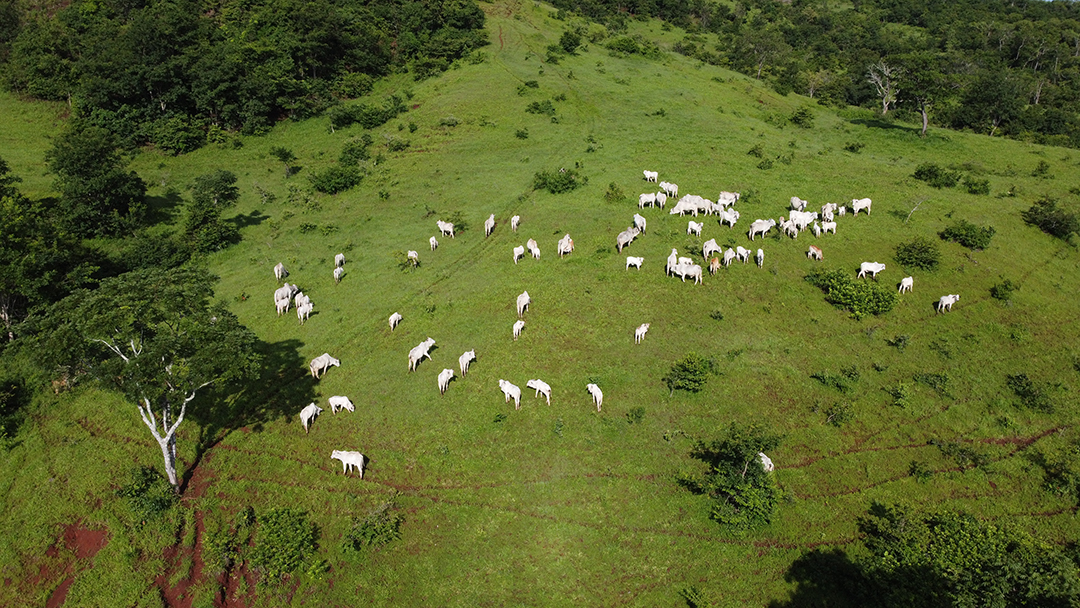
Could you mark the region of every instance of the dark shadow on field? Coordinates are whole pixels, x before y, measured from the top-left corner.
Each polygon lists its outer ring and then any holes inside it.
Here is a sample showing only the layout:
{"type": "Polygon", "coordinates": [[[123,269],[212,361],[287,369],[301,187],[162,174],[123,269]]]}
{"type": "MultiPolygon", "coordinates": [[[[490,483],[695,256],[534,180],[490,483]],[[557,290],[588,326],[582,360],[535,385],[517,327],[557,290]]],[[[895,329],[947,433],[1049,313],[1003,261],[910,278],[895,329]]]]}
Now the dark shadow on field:
{"type": "Polygon", "coordinates": [[[225,221],[233,225],[238,229],[242,229],[251,226],[259,225],[270,218],[257,209],[248,214],[240,214],[230,218],[225,221]]]}
{"type": "Polygon", "coordinates": [[[865,592],[868,586],[861,570],[847,555],[843,550],[834,548],[827,550],[816,549],[803,555],[794,561],[785,574],[784,579],[790,583],[795,583],[796,587],[787,600],[769,602],[768,608],[805,608],[826,606],[839,608],[878,605],[873,598],[867,598],[865,592]]]}
{"type": "Polygon", "coordinates": [[[190,409],[189,416],[200,428],[194,461],[186,468],[180,488],[182,494],[205,453],[237,429],[248,427],[254,432],[261,432],[264,423],[281,418],[289,419],[309,403],[316,400],[315,379],[310,375],[307,361],[300,355],[301,341],[292,339],[273,343],[260,342],[256,350],[263,356],[262,369],[259,377],[243,384],[219,387],[197,398],[200,406],[190,409]]]}
{"type": "Polygon", "coordinates": [[[885,119],[877,118],[857,118],[849,121],[850,123],[872,128],[895,130],[916,134],[920,133],[921,129],[917,127],[913,127],[893,122],[885,119]]]}
{"type": "Polygon", "coordinates": [[[147,225],[155,225],[160,223],[171,222],[179,212],[179,208],[184,204],[184,201],[178,192],[170,191],[161,196],[148,196],[145,198],[146,204],[146,216],[145,220],[147,225]]]}

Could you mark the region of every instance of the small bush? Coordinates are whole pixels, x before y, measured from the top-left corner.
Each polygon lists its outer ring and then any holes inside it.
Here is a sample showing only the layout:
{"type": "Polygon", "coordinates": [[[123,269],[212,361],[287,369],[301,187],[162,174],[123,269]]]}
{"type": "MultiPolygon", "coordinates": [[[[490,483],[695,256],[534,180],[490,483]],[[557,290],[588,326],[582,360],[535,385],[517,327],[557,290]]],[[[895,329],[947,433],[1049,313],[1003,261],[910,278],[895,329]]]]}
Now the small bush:
{"type": "Polygon", "coordinates": [[[838,428],[852,421],[855,417],[854,408],[850,403],[842,403],[838,402],[827,408],[824,412],[826,415],[826,422],[831,425],[838,428]]]}
{"type": "Polygon", "coordinates": [[[759,158],[759,159],[764,158],[764,153],[762,144],[757,144],[750,149],[746,154],[752,156],[759,158]]]}
{"type": "Polygon", "coordinates": [[[578,47],[581,45],[582,39],[581,33],[573,29],[562,32],[558,45],[562,51],[568,54],[574,54],[578,47]]]}
{"type": "Polygon", "coordinates": [[[842,393],[846,393],[851,390],[851,386],[843,376],[826,371],[814,372],[810,377],[819,381],[824,386],[835,389],[842,393]]]}
{"type": "Polygon", "coordinates": [[[365,161],[370,159],[368,148],[371,143],[370,135],[365,138],[351,138],[344,143],[339,159],[339,164],[346,167],[356,167],[361,161],[365,161]]]}
{"type": "Polygon", "coordinates": [[[628,36],[624,35],[608,39],[604,44],[605,47],[617,54],[639,54],[651,58],[659,58],[661,54],[658,45],[639,36],[628,36]]]}
{"type": "Polygon", "coordinates": [[[1030,225],[1036,226],[1044,232],[1053,236],[1064,240],[1068,239],[1070,234],[1080,231],[1080,218],[1075,214],[1058,207],[1057,200],[1045,197],[1034,203],[1028,210],[1021,213],[1024,221],[1030,225]]]}
{"type": "Polygon", "coordinates": [[[944,397],[952,397],[948,391],[949,377],[946,373],[936,373],[928,372],[926,373],[918,373],[913,376],[915,382],[922,384],[932,389],[940,395],[944,397]]]}
{"type": "Polygon", "coordinates": [[[569,192],[588,183],[588,178],[582,175],[573,169],[562,168],[557,171],[550,171],[546,170],[535,173],[532,186],[534,190],[546,190],[552,194],[559,194],[569,192]]]}
{"type": "MultiPolygon", "coordinates": [[[[452,115],[440,119],[439,124],[440,126],[451,127],[455,127],[460,124],[460,120],[454,116],[452,115]]],[[[415,131],[410,126],[411,132],[415,131]]]]}
{"type": "Polygon", "coordinates": [[[366,549],[375,549],[401,538],[400,528],[404,521],[404,515],[395,512],[396,504],[391,500],[378,507],[363,518],[353,518],[351,527],[342,540],[343,549],[348,553],[360,552],[366,549]]]}
{"type": "Polygon", "coordinates": [[[626,200],[626,196],[623,190],[614,182],[610,182],[603,196],[603,198],[606,203],[615,204],[620,203],[626,200]]]}
{"type": "Polygon", "coordinates": [[[917,167],[913,177],[926,182],[931,186],[935,188],[951,188],[956,186],[960,179],[961,174],[957,172],[951,172],[943,169],[934,163],[929,162],[921,164],[917,167]]]}
{"type": "Polygon", "coordinates": [[[689,392],[698,392],[702,390],[707,382],[709,374],[715,370],[715,365],[712,360],[701,356],[691,351],[682,359],[676,362],[662,380],[668,387],[672,396],[675,390],[685,390],[689,392]]]}
{"type": "Polygon", "coordinates": [[[258,520],[258,526],[255,536],[255,544],[251,551],[251,561],[264,575],[269,581],[276,582],[283,575],[296,571],[315,552],[318,535],[317,526],[309,520],[306,512],[289,508],[281,508],[272,510],[258,520]]]}
{"type": "Polygon", "coordinates": [[[910,335],[896,335],[891,339],[887,339],[886,342],[887,344],[896,348],[899,352],[903,352],[908,344],[910,340],[910,335]]]}
{"type": "Polygon", "coordinates": [[[906,408],[908,401],[908,385],[898,381],[894,387],[883,387],[882,390],[889,394],[893,398],[891,405],[902,408],[906,408]]]}
{"type": "Polygon", "coordinates": [[[1055,408],[1051,395],[1052,391],[1059,386],[1048,383],[1032,381],[1027,375],[1023,374],[1007,375],[1006,384],[1019,399],[1020,405],[1025,408],[1045,413],[1053,413],[1055,408]]]}
{"type": "Polygon", "coordinates": [[[989,195],[990,193],[989,179],[978,180],[969,176],[964,178],[963,184],[967,192],[974,195],[989,195]]]}
{"type": "Polygon", "coordinates": [[[342,129],[357,123],[366,129],[373,129],[384,124],[407,110],[402,100],[396,96],[392,96],[387,99],[386,105],[381,108],[362,103],[348,106],[342,105],[331,108],[328,113],[332,129],[342,129]]]}
{"type": "Polygon", "coordinates": [[[961,220],[951,224],[938,234],[944,240],[956,242],[967,248],[974,250],[983,250],[988,247],[996,231],[993,227],[980,227],[965,220],[961,220]]]}
{"type": "Polygon", "coordinates": [[[1012,294],[1020,289],[1020,284],[1012,281],[1008,279],[1004,279],[1003,281],[991,287],[990,294],[993,298],[1003,302],[1008,302],[1011,300],[1012,294]]]}
{"type": "Polygon", "coordinates": [[[529,135],[527,128],[523,128],[515,131],[515,136],[519,139],[523,140],[528,139],[529,135]]]}
{"type": "Polygon", "coordinates": [[[554,106],[550,100],[545,100],[541,101],[534,101],[527,105],[525,112],[534,114],[551,116],[555,116],[556,110],[554,106]]]}
{"type": "Polygon", "coordinates": [[[1036,167],[1031,174],[1032,177],[1046,177],[1050,168],[1050,164],[1044,160],[1040,160],[1036,167]]]}
{"type": "Polygon", "coordinates": [[[410,141],[393,137],[388,140],[386,145],[389,152],[400,152],[405,150],[410,147],[411,143],[410,141]]]}
{"type": "Polygon", "coordinates": [[[909,475],[916,478],[917,482],[924,483],[928,482],[935,472],[923,463],[914,460],[910,462],[909,471],[909,475]]]}
{"type": "Polygon", "coordinates": [[[718,321],[722,321],[724,318],[723,312],[718,309],[709,313],[709,317],[714,320],[718,321]]]}
{"type": "Polygon", "coordinates": [[[812,111],[809,107],[803,106],[798,109],[790,116],[789,121],[794,124],[802,128],[807,129],[812,128],[814,120],[814,116],[812,111]]]}
{"type": "Polygon", "coordinates": [[[935,243],[922,237],[918,237],[906,243],[902,243],[896,247],[895,259],[902,265],[909,268],[913,267],[928,271],[934,271],[940,263],[941,257],[940,251],[935,243]]]}
{"type": "Polygon", "coordinates": [[[766,158],[757,163],[757,168],[764,170],[769,170],[773,168],[774,164],[774,160],[770,158],[766,158]]]}
{"type": "Polygon", "coordinates": [[[173,488],[164,477],[153,468],[148,466],[138,466],[131,469],[128,484],[122,486],[116,491],[116,495],[124,499],[134,519],[137,528],[167,512],[177,502],[178,497],[173,488]]]}
{"type": "Polygon", "coordinates": [[[627,421],[631,425],[639,423],[642,421],[645,415],[646,411],[644,407],[635,407],[628,411],[626,415],[627,421]]]}
{"type": "Polygon", "coordinates": [[[943,456],[951,459],[962,469],[985,466],[989,461],[988,457],[972,448],[963,446],[956,442],[941,441],[936,439],[931,439],[927,443],[938,448],[943,456]]]}
{"type": "Polygon", "coordinates": [[[855,281],[843,270],[824,271],[816,269],[805,277],[807,281],[824,292],[826,301],[839,308],[848,310],[857,320],[867,315],[879,315],[887,313],[897,304],[899,297],[893,290],[873,281],[855,281]]]}
{"type": "Polygon", "coordinates": [[[849,152],[854,153],[860,153],[865,146],[865,144],[861,142],[847,142],[843,147],[843,149],[849,152]]]}
{"type": "Polygon", "coordinates": [[[361,182],[363,176],[359,168],[333,165],[322,171],[310,175],[309,180],[315,190],[327,194],[335,194],[353,188],[361,182]]]}

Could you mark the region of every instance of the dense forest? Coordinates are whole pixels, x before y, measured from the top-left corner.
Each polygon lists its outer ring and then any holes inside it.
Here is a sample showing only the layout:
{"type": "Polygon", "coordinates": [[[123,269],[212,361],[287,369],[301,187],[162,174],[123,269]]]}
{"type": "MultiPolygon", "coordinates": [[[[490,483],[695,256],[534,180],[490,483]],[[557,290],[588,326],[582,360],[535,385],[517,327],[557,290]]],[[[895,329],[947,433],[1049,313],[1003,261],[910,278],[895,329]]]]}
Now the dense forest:
{"type": "Polygon", "coordinates": [[[688,31],[674,50],[712,64],[725,66],[770,82],[779,93],[797,92],[833,105],[853,105],[879,109],[884,114],[894,110],[942,126],[1056,145],[1080,147],[1080,7],[1075,2],[1030,0],[1009,1],[857,0],[851,5],[820,0],[743,0],[731,4],[702,0],[552,0],[567,13],[575,12],[617,31],[625,28],[626,18],[658,17],[688,31]]]}

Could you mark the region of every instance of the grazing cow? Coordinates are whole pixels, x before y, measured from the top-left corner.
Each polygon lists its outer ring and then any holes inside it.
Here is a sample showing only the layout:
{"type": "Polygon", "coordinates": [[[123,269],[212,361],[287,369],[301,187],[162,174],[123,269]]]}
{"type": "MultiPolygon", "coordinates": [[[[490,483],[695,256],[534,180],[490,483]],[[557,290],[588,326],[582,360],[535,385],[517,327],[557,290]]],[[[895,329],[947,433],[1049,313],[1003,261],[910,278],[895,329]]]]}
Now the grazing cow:
{"type": "Polygon", "coordinates": [[[530,238],[527,242],[526,246],[528,250],[534,259],[540,259],[540,251],[537,242],[533,239],[530,238]]]}
{"type": "Polygon", "coordinates": [[[740,199],[740,193],[723,191],[718,194],[717,203],[727,207],[734,205],[740,199]]]}
{"type": "Polygon", "coordinates": [[[296,309],[299,322],[302,326],[310,316],[310,315],[313,310],[313,304],[309,301],[301,305],[296,309]]]}
{"type": "Polygon", "coordinates": [[[290,275],[282,263],[280,262],[273,267],[275,277],[278,281],[282,281],[290,275]]]}
{"type": "Polygon", "coordinates": [[[823,253],[821,249],[815,246],[811,245],[807,253],[807,257],[810,259],[814,259],[818,261],[823,261],[823,253]]]}
{"type": "Polygon", "coordinates": [[[560,258],[564,255],[573,252],[574,248],[574,244],[568,233],[563,238],[558,241],[557,252],[560,258]]]}
{"type": "Polygon", "coordinates": [[[643,173],[646,181],[651,182],[657,182],[658,178],[658,172],[645,170],[643,173]]]}
{"type": "Polygon", "coordinates": [[[791,238],[796,239],[799,232],[798,228],[792,220],[788,220],[786,221],[781,221],[780,226],[781,230],[791,238]]]}
{"type": "Polygon", "coordinates": [[[817,222],[814,222],[812,226],[812,231],[815,236],[815,237],[820,238],[821,234],[821,228],[817,222]]]}
{"type": "Polygon", "coordinates": [[[681,216],[687,213],[691,213],[695,218],[698,214],[699,207],[698,200],[705,200],[700,197],[695,195],[687,195],[678,201],[669,214],[673,215],[677,214],[681,216]]]}
{"type": "Polygon", "coordinates": [[[351,412],[355,412],[354,405],[347,396],[331,396],[328,401],[332,409],[332,413],[336,414],[340,410],[347,410],[351,412]]]}
{"type": "Polygon", "coordinates": [[[663,192],[657,192],[655,196],[655,200],[656,204],[662,209],[664,208],[667,198],[667,194],[663,192]]]}
{"type": "Polygon", "coordinates": [[[294,304],[298,307],[305,304],[310,302],[310,299],[302,292],[297,292],[294,296],[294,304]]]}
{"type": "Polygon", "coordinates": [[[692,258],[686,257],[679,257],[677,262],[679,266],[684,266],[693,264],[693,262],[692,258]]]}
{"type": "Polygon", "coordinates": [[[717,252],[721,252],[724,250],[717,243],[715,239],[710,239],[703,244],[703,253],[702,251],[703,258],[708,259],[711,253],[717,252]]]}
{"type": "Polygon", "coordinates": [[[823,233],[831,233],[835,235],[837,223],[834,221],[829,222],[823,222],[821,225],[821,229],[823,233]]]}
{"type": "Polygon", "coordinates": [[[748,263],[750,256],[751,251],[740,246],[736,246],[736,256],[740,261],[744,263],[748,263]]]}
{"type": "Polygon", "coordinates": [[[702,284],[703,269],[700,265],[692,264],[688,264],[683,267],[682,274],[683,280],[685,283],[685,278],[688,277],[692,278],[694,283],[698,284],[702,284]]]}
{"type": "Polygon", "coordinates": [[[435,236],[430,236],[429,241],[431,251],[435,251],[437,248],[439,244],[435,236]]]}
{"type": "Polygon", "coordinates": [[[520,319],[522,317],[524,312],[528,309],[531,303],[531,299],[527,291],[525,291],[517,297],[516,302],[517,309],[517,313],[520,319]]]}
{"type": "Polygon", "coordinates": [[[525,326],[525,322],[520,319],[514,323],[513,328],[513,338],[516,342],[522,331],[525,326]]]}
{"type": "Polygon", "coordinates": [[[492,214],[484,221],[485,237],[490,236],[494,229],[495,223],[494,214],[492,214]]]}
{"type": "Polygon", "coordinates": [[[407,260],[411,261],[414,267],[419,265],[418,251],[412,250],[408,250],[407,253],[407,260]]]}
{"type": "Polygon", "coordinates": [[[736,253],[733,249],[729,248],[724,252],[722,263],[724,267],[729,267],[732,261],[736,258],[736,253]]]}
{"type": "Polygon", "coordinates": [[[734,209],[726,209],[718,214],[720,219],[719,220],[721,225],[727,223],[731,229],[739,218],[741,213],[734,209]]]}
{"type": "Polygon", "coordinates": [[[834,221],[835,217],[834,216],[834,212],[830,210],[825,211],[821,212],[820,216],[823,221],[834,221]]]}
{"type": "Polygon", "coordinates": [[[763,267],[764,255],[763,249],[759,248],[756,253],[756,261],[759,268],[763,267]]]}
{"type": "Polygon", "coordinates": [[[899,292],[897,293],[911,292],[913,287],[913,277],[909,276],[902,279],[899,286],[899,292]]]}
{"type": "Polygon", "coordinates": [[[446,367],[438,376],[438,387],[441,394],[445,394],[450,381],[454,376],[454,370],[446,367]]]}
{"type": "Polygon", "coordinates": [[[304,429],[306,434],[309,432],[309,426],[314,420],[323,410],[317,406],[314,401],[300,411],[300,420],[304,429]]]}
{"type": "Polygon", "coordinates": [[[344,269],[341,267],[336,267],[333,272],[335,283],[339,283],[344,274],[344,269]]]}
{"type": "Polygon", "coordinates": [[[389,324],[392,331],[396,328],[397,325],[401,322],[403,317],[400,313],[396,312],[389,317],[389,324]]]}
{"type": "Polygon", "coordinates": [[[275,301],[278,317],[288,311],[291,301],[289,298],[280,299],[275,301]]]}
{"type": "Polygon", "coordinates": [[[690,221],[689,220],[687,230],[687,235],[693,233],[700,237],[703,228],[703,224],[698,222],[690,221]]]}
{"type": "Polygon", "coordinates": [[[863,262],[860,266],[860,270],[857,276],[859,278],[863,278],[868,273],[872,275],[875,279],[879,272],[885,269],[885,264],[873,262],[863,262]]]}
{"type": "Polygon", "coordinates": [[[868,198],[864,198],[862,199],[853,199],[851,203],[854,215],[858,215],[859,211],[865,209],[868,216],[870,214],[872,201],[868,198]]]}
{"type": "Polygon", "coordinates": [[[644,323],[635,329],[635,344],[640,344],[647,332],[650,326],[650,323],[644,323]]]}
{"type": "Polygon", "coordinates": [[[656,202],[656,193],[643,193],[639,195],[639,208],[643,209],[647,206],[653,206],[656,202]]]}
{"type": "Polygon", "coordinates": [[[801,199],[797,196],[793,196],[790,200],[790,205],[791,209],[800,212],[804,210],[808,204],[806,200],[801,199]]]}
{"type": "Polygon", "coordinates": [[[448,235],[452,238],[454,238],[454,224],[440,220],[439,219],[436,223],[441,235],[446,236],[448,235]]]}
{"type": "Polygon", "coordinates": [[[772,219],[762,220],[764,219],[758,219],[752,223],[748,234],[749,238],[753,241],[756,234],[761,234],[762,237],[772,228],[776,226],[776,221],[772,219]]]}
{"type": "Polygon", "coordinates": [[[846,212],[846,207],[844,206],[839,206],[837,211],[837,215],[841,216],[845,216],[846,212]]]}
{"type": "Polygon", "coordinates": [[[498,383],[500,388],[504,394],[506,404],[513,398],[515,403],[515,409],[520,409],[520,402],[521,392],[520,388],[506,380],[499,379],[498,383]]]}
{"type": "Polygon", "coordinates": [[[768,456],[761,452],[759,452],[758,457],[760,461],[765,472],[772,472],[775,468],[772,460],[768,456]]]}
{"type": "Polygon", "coordinates": [[[428,337],[427,339],[410,350],[408,357],[409,371],[414,371],[418,366],[420,361],[425,357],[430,358],[429,350],[435,344],[435,340],[428,337]]]}
{"type": "Polygon", "coordinates": [[[642,264],[644,259],[643,257],[628,256],[626,259],[626,270],[633,266],[640,270],[642,264]]]}
{"type": "Polygon", "coordinates": [[[953,305],[960,299],[960,295],[956,294],[951,295],[941,296],[936,306],[938,314],[947,311],[945,310],[951,311],[953,305]]]}
{"type": "Polygon", "coordinates": [[[340,253],[335,255],[335,267],[342,267],[345,263],[345,255],[342,253],[340,253]]]}
{"type": "Polygon", "coordinates": [[[317,379],[328,370],[330,366],[340,367],[340,360],[332,357],[327,353],[325,353],[311,360],[309,364],[309,368],[311,375],[317,379]]]}
{"type": "Polygon", "coordinates": [[[513,248],[513,256],[515,265],[517,264],[518,260],[524,256],[525,252],[525,248],[522,246],[517,246],[513,248]]]}
{"type": "Polygon", "coordinates": [[[647,223],[645,218],[639,214],[634,214],[633,219],[634,226],[639,230],[641,234],[645,234],[646,230],[647,223]]]}
{"type": "Polygon", "coordinates": [[[641,232],[635,227],[629,227],[625,230],[617,235],[617,251],[621,252],[622,249],[633,241],[641,232]]]}
{"type": "Polygon", "coordinates": [[[709,263],[709,268],[710,274],[714,275],[718,272],[721,265],[719,258],[714,256],[711,259],[709,263]]]}
{"type": "Polygon", "coordinates": [[[550,405],[551,387],[545,382],[539,379],[532,379],[527,381],[526,386],[535,390],[536,391],[535,396],[538,397],[543,394],[548,405],[550,405]]]}
{"type": "Polygon", "coordinates": [[[274,296],[275,302],[283,299],[288,300],[292,299],[295,294],[298,293],[298,289],[296,285],[291,285],[287,283],[281,287],[274,291],[274,296]]]}
{"type": "Polygon", "coordinates": [[[518,227],[520,223],[520,215],[514,215],[511,219],[511,225],[512,231],[517,232],[518,227]]]}
{"type": "Polygon", "coordinates": [[[667,260],[666,269],[666,273],[669,277],[672,275],[678,262],[678,258],[677,249],[673,249],[667,260]]]}
{"type": "Polygon", "coordinates": [[[463,353],[459,358],[459,366],[462,376],[466,375],[469,368],[470,362],[476,360],[475,350],[470,350],[463,353]]]}
{"type": "Polygon", "coordinates": [[[601,390],[595,383],[590,383],[585,386],[587,390],[591,395],[597,408],[597,411],[600,412],[603,400],[603,394],[601,390]]]}
{"type": "Polygon", "coordinates": [[[669,183],[667,189],[665,189],[668,196],[673,198],[678,196],[679,189],[678,185],[673,183],[669,183]]]}
{"type": "Polygon", "coordinates": [[[365,463],[365,458],[362,453],[355,451],[347,451],[333,450],[331,454],[331,458],[340,460],[343,465],[343,472],[346,476],[353,466],[359,473],[360,478],[363,479],[363,475],[365,463]]]}

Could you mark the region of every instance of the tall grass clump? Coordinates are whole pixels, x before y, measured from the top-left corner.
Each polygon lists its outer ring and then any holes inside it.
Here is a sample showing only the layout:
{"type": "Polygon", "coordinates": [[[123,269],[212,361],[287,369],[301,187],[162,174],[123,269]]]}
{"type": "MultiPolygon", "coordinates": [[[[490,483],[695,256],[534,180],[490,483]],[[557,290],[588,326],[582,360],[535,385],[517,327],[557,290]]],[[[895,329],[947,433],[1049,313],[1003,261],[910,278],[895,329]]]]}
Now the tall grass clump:
{"type": "Polygon", "coordinates": [[[368,549],[375,549],[401,538],[400,528],[404,521],[403,515],[395,511],[395,502],[391,500],[374,509],[365,518],[354,517],[350,528],[343,537],[342,545],[346,553],[358,553],[368,549]]]}
{"type": "Polygon", "coordinates": [[[804,279],[824,292],[826,301],[838,308],[848,310],[855,319],[860,319],[868,315],[880,315],[891,311],[900,299],[892,290],[874,281],[855,281],[844,270],[814,270],[804,279]]]}
{"type": "Polygon", "coordinates": [[[709,374],[714,371],[715,365],[711,359],[701,356],[692,351],[675,363],[666,375],[662,379],[669,389],[671,396],[675,390],[683,390],[696,393],[701,391],[707,383],[709,374]]]}
{"type": "Polygon", "coordinates": [[[279,580],[282,576],[296,571],[315,552],[318,535],[317,525],[309,520],[307,512],[288,508],[280,508],[272,510],[258,519],[258,526],[255,536],[255,545],[251,551],[251,562],[262,572],[266,579],[272,582],[279,580]]]}

